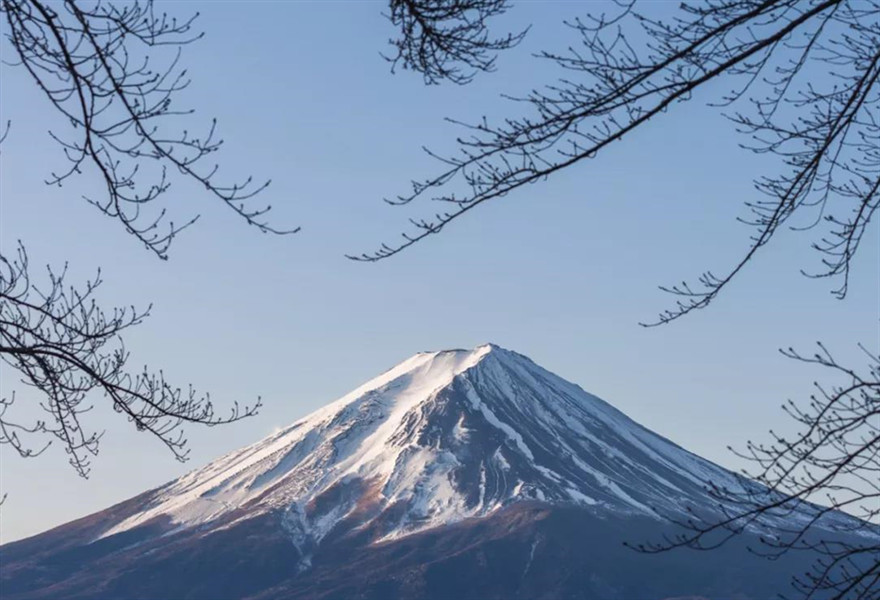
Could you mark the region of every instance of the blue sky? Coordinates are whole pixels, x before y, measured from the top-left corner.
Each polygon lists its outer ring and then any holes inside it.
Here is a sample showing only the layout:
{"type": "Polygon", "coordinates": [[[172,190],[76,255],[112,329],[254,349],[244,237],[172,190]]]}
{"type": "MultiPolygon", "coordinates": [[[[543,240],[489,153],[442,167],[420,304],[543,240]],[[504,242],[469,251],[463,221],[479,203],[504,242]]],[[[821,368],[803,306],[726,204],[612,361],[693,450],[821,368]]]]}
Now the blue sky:
{"type": "MultiPolygon", "coordinates": [[[[65,160],[45,132],[60,123],[20,69],[1,66],[0,119],[14,122],[0,158],[0,247],[8,253],[19,238],[27,245],[33,265],[70,263],[71,278],[83,280],[101,266],[106,282],[99,296],[109,304],[154,304],[153,317],[126,337],[133,368],[145,364],[163,369],[169,379],[210,391],[218,404],[262,396],[265,406],[258,417],[224,428],[190,429],[191,461],[180,465],[155,439],[136,433],[97,399],[91,426],[107,431],[90,481],[77,478],[59,447],[27,462],[1,448],[0,490],[10,494],[2,509],[2,541],[10,541],[90,513],[164,482],[298,418],[418,351],[473,346],[488,341],[513,349],[608,401],[644,425],[731,469],[743,466],[726,448],[788,425],[779,405],[787,398],[803,398],[819,372],[781,357],[776,348],[790,345],[807,350],[819,339],[843,357],[857,357],[857,341],[877,349],[880,255],[876,222],[866,234],[847,300],[833,300],[828,282],[805,279],[798,270],[820,265],[806,234],[785,231],[711,308],[667,327],[646,330],[638,326],[670,303],[656,286],[693,278],[707,268],[724,269],[742,253],[750,230],[734,221],[754,194],[751,179],[773,169],[771,159],[743,152],[729,124],[700,97],[671,111],[596,159],[486,205],[401,255],[377,264],[351,263],[342,254],[368,250],[402,231],[412,211],[385,206],[380,199],[407,190],[409,180],[434,174],[437,164],[419,148],[449,149],[458,130],[442,119],[517,114],[499,93],[521,93],[558,76],[549,65],[530,56],[541,48],[562,50],[575,40],[560,22],[601,6],[597,3],[535,2],[518,4],[505,24],[534,24],[524,44],[498,58],[498,72],[481,76],[470,86],[427,86],[413,73],[392,74],[380,55],[392,33],[380,2],[180,2],[162,6],[183,15],[199,9],[206,38],[185,50],[183,61],[195,81],[180,102],[198,108],[192,128],[216,118],[226,144],[217,157],[225,172],[273,179],[265,197],[274,207],[274,224],[303,226],[296,236],[271,237],[248,228],[194,187],[180,182],[167,197],[180,217],[201,212],[202,221],[176,239],[169,262],[158,261],[115,223],[79,199],[98,187],[87,175],[57,189],[41,184],[65,160]]],[[[4,367],[1,393],[15,391],[22,405],[37,399],[4,367]]]]}

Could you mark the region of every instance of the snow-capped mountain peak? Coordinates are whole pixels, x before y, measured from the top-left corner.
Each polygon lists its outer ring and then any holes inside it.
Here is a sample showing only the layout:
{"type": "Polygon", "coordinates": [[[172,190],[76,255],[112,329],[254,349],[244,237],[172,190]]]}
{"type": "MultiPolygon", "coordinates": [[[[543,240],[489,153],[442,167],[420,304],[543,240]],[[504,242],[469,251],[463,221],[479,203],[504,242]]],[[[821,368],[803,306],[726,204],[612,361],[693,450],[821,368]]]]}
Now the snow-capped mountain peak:
{"type": "MultiPolygon", "coordinates": [[[[0,547],[0,585],[11,600],[138,598],[228,598],[310,600],[395,597],[428,600],[455,598],[662,598],[685,597],[765,598],[789,583],[786,572],[803,572],[809,562],[800,551],[770,564],[747,550],[763,536],[791,528],[794,521],[812,518],[809,506],[779,514],[775,525],[755,524],[725,553],[639,555],[620,543],[656,539],[670,531],[668,518],[692,507],[699,515],[718,511],[717,501],[704,490],[707,482],[726,487],[748,482],[643,428],[606,403],[515,353],[487,343],[474,349],[419,353],[323,408],[259,442],[225,456],[169,484],[40,535],[0,547]]],[[[875,549],[878,531],[837,512],[820,525],[830,534],[875,549]]]]}
{"type": "Polygon", "coordinates": [[[376,540],[385,540],[473,517],[483,517],[513,502],[529,500],[586,506],[592,510],[653,515],[652,505],[676,510],[685,504],[705,502],[703,482],[731,479],[731,474],[644,429],[606,403],[536,365],[526,357],[488,343],[473,349],[418,353],[337,400],[262,441],[221,458],[155,491],[148,508],[117,523],[104,536],[124,531],[159,517],[169,517],[178,529],[214,523],[220,526],[267,511],[284,511],[284,525],[299,548],[311,548],[336,528],[372,528],[376,540]]]}

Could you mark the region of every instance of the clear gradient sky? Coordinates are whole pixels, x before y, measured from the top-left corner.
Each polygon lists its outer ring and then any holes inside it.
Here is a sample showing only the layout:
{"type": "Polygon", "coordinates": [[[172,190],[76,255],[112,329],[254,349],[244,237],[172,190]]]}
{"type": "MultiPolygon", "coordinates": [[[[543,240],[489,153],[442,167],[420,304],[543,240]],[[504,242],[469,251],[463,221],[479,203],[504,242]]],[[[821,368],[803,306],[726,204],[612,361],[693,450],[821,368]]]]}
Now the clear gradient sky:
{"type": "MultiPolygon", "coordinates": [[[[183,61],[195,81],[181,100],[199,109],[189,128],[205,125],[216,115],[226,145],[217,157],[226,173],[273,178],[265,198],[275,206],[274,224],[303,226],[298,235],[272,238],[249,228],[192,186],[180,185],[169,195],[179,218],[199,212],[202,221],[176,239],[169,262],[160,262],[110,220],[78,198],[97,186],[87,175],[58,190],[41,184],[51,170],[65,166],[60,150],[45,133],[59,121],[20,68],[0,66],[0,119],[14,121],[0,159],[0,245],[5,253],[24,240],[34,265],[70,263],[71,280],[84,280],[101,266],[106,282],[99,295],[108,304],[154,304],[153,317],[126,337],[133,368],[147,363],[175,381],[211,391],[218,404],[262,396],[265,407],[257,417],[228,427],[190,430],[191,461],[180,465],[158,441],[135,431],[97,398],[91,426],[107,430],[90,481],[77,478],[59,447],[28,461],[1,447],[0,491],[10,494],[0,513],[0,538],[5,542],[34,534],[155,487],[295,420],[418,351],[477,345],[488,340],[517,351],[615,405],[641,424],[722,465],[737,469],[743,464],[725,448],[789,425],[779,406],[787,398],[804,398],[821,372],[781,357],[776,348],[791,345],[808,351],[819,338],[843,357],[858,357],[856,342],[879,348],[880,258],[877,223],[866,233],[847,300],[833,300],[828,282],[805,279],[798,270],[820,265],[807,235],[784,231],[712,307],[669,326],[647,330],[637,326],[670,303],[656,285],[691,279],[707,268],[724,269],[742,253],[750,230],[734,221],[754,194],[751,179],[773,169],[772,160],[744,152],[725,118],[704,106],[710,94],[678,107],[597,158],[484,206],[403,254],[375,265],[349,262],[342,254],[370,249],[400,232],[413,212],[384,205],[380,198],[408,190],[408,179],[432,175],[438,166],[419,147],[449,148],[458,130],[442,119],[517,114],[499,93],[522,93],[559,75],[551,66],[530,56],[539,49],[562,49],[576,41],[561,21],[601,7],[601,3],[520,2],[502,25],[534,24],[523,45],[499,56],[497,73],[479,76],[471,86],[424,87],[419,76],[404,72],[392,76],[380,55],[393,31],[381,14],[387,2],[162,2],[161,7],[184,16],[198,9],[206,38],[185,50],[183,61]]],[[[22,404],[37,399],[6,367],[0,374],[3,395],[15,390],[22,404]]]]}

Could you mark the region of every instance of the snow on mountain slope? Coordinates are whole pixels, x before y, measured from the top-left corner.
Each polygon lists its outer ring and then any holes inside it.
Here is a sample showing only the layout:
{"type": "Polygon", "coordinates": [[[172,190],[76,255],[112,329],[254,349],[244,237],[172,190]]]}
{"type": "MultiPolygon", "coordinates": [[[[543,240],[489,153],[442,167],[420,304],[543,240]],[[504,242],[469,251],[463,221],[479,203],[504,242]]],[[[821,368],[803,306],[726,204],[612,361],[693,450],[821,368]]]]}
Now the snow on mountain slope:
{"type": "Polygon", "coordinates": [[[375,528],[377,540],[386,540],[472,517],[483,517],[512,502],[530,500],[585,506],[588,510],[654,516],[653,507],[676,512],[689,505],[711,505],[702,487],[708,479],[720,484],[733,484],[734,475],[648,431],[600,399],[536,365],[526,357],[490,344],[472,349],[417,354],[345,396],[262,441],[225,456],[153,492],[148,508],[124,519],[105,531],[102,538],[127,530],[161,516],[168,516],[178,529],[200,526],[227,527],[235,521],[273,510],[284,511],[283,525],[307,561],[308,552],[336,527],[375,528]]]}

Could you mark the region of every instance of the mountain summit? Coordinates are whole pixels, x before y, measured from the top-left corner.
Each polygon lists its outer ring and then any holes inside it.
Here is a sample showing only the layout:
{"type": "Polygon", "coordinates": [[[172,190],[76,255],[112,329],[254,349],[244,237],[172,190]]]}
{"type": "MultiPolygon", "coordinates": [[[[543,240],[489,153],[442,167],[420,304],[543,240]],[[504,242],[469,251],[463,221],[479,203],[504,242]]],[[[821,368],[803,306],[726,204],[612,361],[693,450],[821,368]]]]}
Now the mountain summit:
{"type": "Polygon", "coordinates": [[[336,526],[374,527],[377,540],[386,540],[473,517],[482,517],[521,499],[583,506],[595,511],[654,515],[651,506],[672,510],[708,502],[702,487],[707,480],[726,481],[731,474],[644,429],[605,402],[540,367],[526,357],[489,343],[472,349],[418,353],[336,401],[258,443],[232,453],[156,491],[148,508],[109,528],[104,536],[122,532],[160,517],[169,517],[176,528],[203,526],[233,515],[283,511],[283,524],[307,562],[309,551],[336,526]]]}
{"type": "Polygon", "coordinates": [[[643,541],[668,526],[657,514],[682,514],[687,507],[715,509],[703,486],[735,484],[736,476],[645,429],[602,400],[542,368],[520,354],[489,344],[472,349],[418,353],[330,404],[261,441],[223,457],[168,484],[92,516],[0,549],[4,598],[151,598],[333,598],[558,597],[627,598],[649,590],[650,595],[740,594],[744,598],[773,596],[770,584],[780,576],[739,547],[724,567],[689,556],[649,558],[621,547],[623,540],[643,541]],[[469,584],[458,590],[447,577],[469,584]]]}

